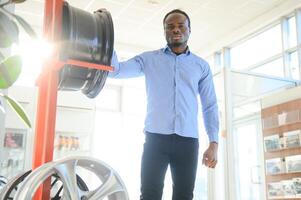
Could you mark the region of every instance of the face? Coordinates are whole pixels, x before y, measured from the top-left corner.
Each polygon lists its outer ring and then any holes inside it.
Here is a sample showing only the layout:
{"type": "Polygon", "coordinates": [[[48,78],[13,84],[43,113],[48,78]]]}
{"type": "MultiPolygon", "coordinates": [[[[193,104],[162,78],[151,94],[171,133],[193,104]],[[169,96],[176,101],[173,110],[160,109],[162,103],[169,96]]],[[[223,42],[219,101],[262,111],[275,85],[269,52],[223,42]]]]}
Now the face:
{"type": "Polygon", "coordinates": [[[186,17],[182,14],[178,13],[171,13],[166,19],[164,23],[164,28],[166,40],[169,46],[172,47],[181,47],[181,46],[185,47],[187,46],[187,42],[190,34],[190,29],[188,25],[188,21],[186,17]]]}

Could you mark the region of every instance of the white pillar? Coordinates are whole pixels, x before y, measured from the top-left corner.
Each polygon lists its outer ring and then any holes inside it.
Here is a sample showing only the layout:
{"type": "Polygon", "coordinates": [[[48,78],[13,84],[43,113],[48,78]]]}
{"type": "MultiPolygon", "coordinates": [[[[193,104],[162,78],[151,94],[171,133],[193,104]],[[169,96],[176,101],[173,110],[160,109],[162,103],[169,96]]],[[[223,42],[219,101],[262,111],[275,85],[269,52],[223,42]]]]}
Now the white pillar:
{"type": "Polygon", "coordinates": [[[233,124],[233,105],[231,79],[231,70],[230,49],[228,48],[223,48],[223,64],[224,86],[224,108],[223,110],[224,114],[222,128],[225,135],[225,143],[224,147],[225,153],[225,163],[224,161],[225,167],[225,196],[226,196],[225,200],[237,200],[236,178],[235,169],[234,148],[234,143],[232,130],[233,124]]]}

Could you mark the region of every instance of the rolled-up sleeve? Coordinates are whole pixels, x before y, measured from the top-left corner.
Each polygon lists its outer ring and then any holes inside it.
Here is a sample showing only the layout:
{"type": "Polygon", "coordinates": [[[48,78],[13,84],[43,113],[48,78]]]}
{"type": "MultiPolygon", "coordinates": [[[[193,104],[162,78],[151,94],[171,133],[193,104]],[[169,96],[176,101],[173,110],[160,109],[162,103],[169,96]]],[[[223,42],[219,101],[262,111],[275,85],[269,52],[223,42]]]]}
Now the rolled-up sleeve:
{"type": "Polygon", "coordinates": [[[201,101],[202,106],[202,110],[204,121],[205,128],[210,142],[217,142],[218,144],[219,121],[218,112],[218,108],[215,90],[214,87],[213,80],[211,72],[209,65],[205,62],[203,70],[204,75],[200,81],[199,82],[199,93],[201,101]]]}
{"type": "Polygon", "coordinates": [[[114,78],[129,78],[141,76],[144,74],[143,72],[144,67],[143,54],[138,55],[126,61],[120,62],[119,63],[115,50],[113,53],[111,64],[114,68],[114,71],[109,73],[109,77],[114,78]]]}

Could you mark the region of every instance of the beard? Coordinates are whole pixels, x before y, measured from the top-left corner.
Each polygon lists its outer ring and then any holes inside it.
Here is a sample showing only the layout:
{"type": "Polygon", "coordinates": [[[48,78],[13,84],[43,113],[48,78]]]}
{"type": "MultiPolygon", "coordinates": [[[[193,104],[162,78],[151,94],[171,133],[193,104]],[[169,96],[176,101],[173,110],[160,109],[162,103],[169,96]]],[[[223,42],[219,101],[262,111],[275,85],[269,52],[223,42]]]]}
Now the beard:
{"type": "Polygon", "coordinates": [[[168,43],[167,43],[170,48],[173,48],[171,47],[175,48],[187,45],[188,38],[187,40],[186,38],[182,40],[174,41],[171,39],[167,40],[168,43]]]}
{"type": "Polygon", "coordinates": [[[175,41],[171,41],[169,40],[167,44],[170,48],[174,47],[175,48],[183,46],[186,46],[187,44],[187,40],[175,41]]]}
{"type": "Polygon", "coordinates": [[[169,42],[168,45],[170,47],[179,47],[185,44],[185,42],[169,42]]]}

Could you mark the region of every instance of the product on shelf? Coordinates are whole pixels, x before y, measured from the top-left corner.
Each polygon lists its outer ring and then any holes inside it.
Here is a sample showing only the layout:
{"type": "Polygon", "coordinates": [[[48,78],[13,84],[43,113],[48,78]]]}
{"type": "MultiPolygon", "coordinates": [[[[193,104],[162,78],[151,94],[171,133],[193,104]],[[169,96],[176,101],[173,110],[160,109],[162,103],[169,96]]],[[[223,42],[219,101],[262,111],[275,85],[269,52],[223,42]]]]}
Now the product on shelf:
{"type": "Polygon", "coordinates": [[[289,156],[285,158],[286,162],[286,166],[287,172],[301,172],[301,155],[298,155],[294,156],[289,156]]]}
{"type": "Polygon", "coordinates": [[[278,122],[279,126],[285,125],[288,124],[294,123],[299,121],[299,110],[292,110],[294,111],[285,112],[278,114],[278,122]]]}
{"type": "Polygon", "coordinates": [[[291,131],[283,133],[284,139],[285,137],[284,142],[285,140],[284,144],[284,147],[287,148],[299,147],[300,145],[300,130],[293,130],[295,131],[291,131]]]}
{"type": "Polygon", "coordinates": [[[18,133],[7,131],[5,135],[4,143],[4,147],[13,148],[21,148],[23,147],[24,137],[23,139],[24,135],[25,134],[19,133],[18,133]]]}
{"type": "Polygon", "coordinates": [[[282,188],[282,183],[280,182],[272,182],[274,183],[269,183],[267,184],[268,190],[268,195],[269,199],[276,199],[283,198],[284,194],[282,188]]]}
{"type": "Polygon", "coordinates": [[[299,110],[295,110],[287,112],[286,123],[287,124],[289,124],[294,123],[299,121],[299,110]]]}
{"type": "Polygon", "coordinates": [[[279,114],[278,115],[278,122],[279,126],[286,124],[287,114],[288,113],[284,112],[279,114]]]}
{"type": "Polygon", "coordinates": [[[64,149],[67,150],[69,149],[69,137],[65,136],[64,137],[64,149]]]}
{"type": "Polygon", "coordinates": [[[281,180],[282,186],[282,188],[284,197],[288,198],[289,197],[295,197],[295,188],[293,182],[293,180],[283,180],[282,182],[281,180]]]}
{"type": "Polygon", "coordinates": [[[72,151],[79,150],[80,148],[80,144],[79,137],[73,136],[59,135],[57,141],[57,143],[56,148],[60,151],[72,151]]]}
{"type": "Polygon", "coordinates": [[[280,137],[279,141],[280,139],[280,149],[285,149],[286,147],[286,138],[284,137],[280,137]]]}
{"type": "Polygon", "coordinates": [[[71,142],[70,150],[78,150],[79,148],[79,141],[78,137],[71,136],[72,144],[71,142]]]}
{"type": "Polygon", "coordinates": [[[282,158],[274,158],[276,159],[272,159],[266,160],[266,173],[270,175],[282,173],[286,172],[285,171],[285,164],[282,158]]]}
{"type": "Polygon", "coordinates": [[[278,134],[276,135],[268,136],[264,138],[265,151],[268,152],[268,151],[277,150],[281,148],[280,143],[279,135],[278,134]]]}
{"type": "Polygon", "coordinates": [[[278,115],[272,115],[274,116],[267,117],[262,120],[263,122],[263,127],[264,129],[273,128],[278,126],[278,115]]]}
{"type": "Polygon", "coordinates": [[[294,178],[292,179],[294,186],[296,196],[301,196],[301,177],[297,177],[299,178],[294,178]]]}
{"type": "Polygon", "coordinates": [[[59,135],[58,146],[58,150],[62,150],[64,142],[64,137],[61,135],[59,135]]]}

